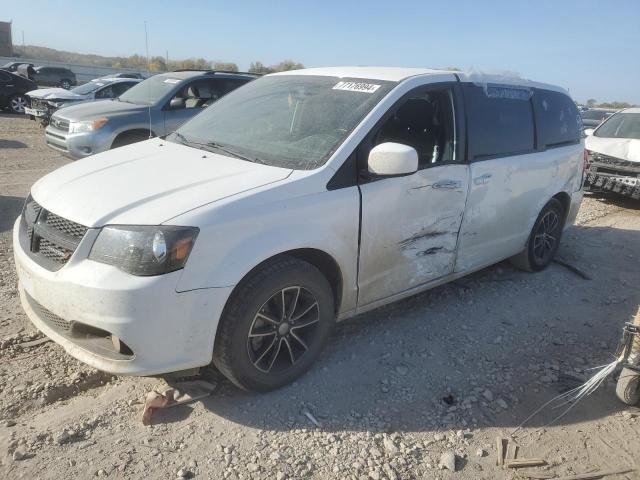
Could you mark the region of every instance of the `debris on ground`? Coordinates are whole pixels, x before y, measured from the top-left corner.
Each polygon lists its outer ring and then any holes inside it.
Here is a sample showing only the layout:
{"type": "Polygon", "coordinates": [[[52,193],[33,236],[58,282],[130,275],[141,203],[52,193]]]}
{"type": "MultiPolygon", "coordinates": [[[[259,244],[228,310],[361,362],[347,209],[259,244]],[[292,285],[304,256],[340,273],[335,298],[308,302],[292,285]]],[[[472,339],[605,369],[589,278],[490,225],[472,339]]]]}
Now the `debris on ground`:
{"type": "Polygon", "coordinates": [[[162,393],[154,390],[146,394],[142,417],[142,421],[143,425],[150,425],[152,416],[155,410],[182,405],[196,401],[211,395],[216,388],[216,384],[208,382],[204,380],[192,380],[190,381],[180,382],[176,384],[180,389],[171,387],[164,389],[162,393]]]}
{"type": "Polygon", "coordinates": [[[542,459],[516,459],[514,460],[506,460],[504,465],[508,468],[518,468],[533,467],[544,466],[548,463],[542,459]]]}
{"type": "Polygon", "coordinates": [[[456,454],[452,451],[446,451],[442,453],[440,458],[439,465],[438,465],[440,469],[446,469],[452,471],[456,471],[456,454]]]}
{"type": "Polygon", "coordinates": [[[622,475],[636,471],[635,469],[622,469],[620,470],[596,471],[594,472],[579,474],[555,478],[554,480],[593,480],[600,479],[607,476],[618,475],[622,475]]]}
{"type": "Polygon", "coordinates": [[[302,412],[302,414],[308,418],[317,428],[321,428],[321,424],[313,415],[309,410],[305,409],[302,412]]]}
{"type": "Polygon", "coordinates": [[[586,280],[592,280],[591,276],[586,273],[563,259],[557,257],[553,259],[553,263],[555,263],[564,267],[568,270],[580,277],[586,280]]]}
{"type": "Polygon", "coordinates": [[[43,337],[32,341],[25,342],[18,344],[19,347],[24,348],[28,348],[40,345],[52,341],[51,339],[47,337],[43,337]]]}

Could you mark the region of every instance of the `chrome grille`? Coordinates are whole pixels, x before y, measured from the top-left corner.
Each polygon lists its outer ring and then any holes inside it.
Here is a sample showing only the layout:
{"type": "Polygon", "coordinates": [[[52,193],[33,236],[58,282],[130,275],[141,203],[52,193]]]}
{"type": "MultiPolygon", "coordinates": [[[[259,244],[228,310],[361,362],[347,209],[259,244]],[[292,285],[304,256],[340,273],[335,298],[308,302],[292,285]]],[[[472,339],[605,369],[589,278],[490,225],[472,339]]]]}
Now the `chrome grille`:
{"type": "Polygon", "coordinates": [[[61,118],[59,117],[53,116],[50,120],[50,125],[55,128],[62,131],[67,132],[69,131],[69,121],[61,118]]]}
{"type": "Polygon", "coordinates": [[[28,249],[32,258],[45,268],[54,271],[62,267],[70,258],[87,231],[87,227],[66,219],[42,208],[30,195],[24,205],[22,227],[26,239],[25,250],[28,249]]]}
{"type": "Polygon", "coordinates": [[[46,109],[47,105],[43,100],[35,98],[30,98],[30,103],[32,108],[41,109],[46,109]]]}

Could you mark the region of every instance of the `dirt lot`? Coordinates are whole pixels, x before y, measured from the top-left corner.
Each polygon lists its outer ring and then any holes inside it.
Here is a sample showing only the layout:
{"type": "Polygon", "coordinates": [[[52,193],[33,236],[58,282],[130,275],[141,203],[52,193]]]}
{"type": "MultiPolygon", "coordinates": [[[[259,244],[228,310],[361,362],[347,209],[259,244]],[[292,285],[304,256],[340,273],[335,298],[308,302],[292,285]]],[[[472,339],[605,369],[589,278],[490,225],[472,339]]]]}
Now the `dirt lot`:
{"type": "MultiPolygon", "coordinates": [[[[556,263],[540,274],[525,274],[503,262],[469,277],[341,324],[316,366],[297,383],[270,394],[252,395],[240,391],[209,369],[204,376],[218,384],[214,394],[201,402],[157,412],[152,427],[143,427],[140,418],[144,393],[164,384],[157,378],[116,378],[81,365],[52,342],[26,348],[18,344],[40,337],[19,307],[10,230],[33,181],[68,161],[45,147],[40,129],[25,119],[2,114],[0,126],[0,478],[158,478],[303,479],[505,479],[547,474],[566,475],[598,469],[640,468],[640,409],[626,408],[615,399],[613,379],[553,426],[544,426],[560,412],[545,412],[518,434],[519,457],[545,458],[548,466],[516,472],[496,466],[495,437],[508,434],[537,407],[590,373],[585,370],[611,361],[623,323],[631,317],[640,301],[640,205],[613,199],[585,198],[576,227],[566,232],[559,255],[591,276],[588,281],[556,263]],[[457,472],[437,468],[442,454],[449,451],[457,454],[457,472]],[[308,411],[321,423],[318,428],[301,412],[308,411]]],[[[640,479],[640,471],[609,478],[640,479]]]]}

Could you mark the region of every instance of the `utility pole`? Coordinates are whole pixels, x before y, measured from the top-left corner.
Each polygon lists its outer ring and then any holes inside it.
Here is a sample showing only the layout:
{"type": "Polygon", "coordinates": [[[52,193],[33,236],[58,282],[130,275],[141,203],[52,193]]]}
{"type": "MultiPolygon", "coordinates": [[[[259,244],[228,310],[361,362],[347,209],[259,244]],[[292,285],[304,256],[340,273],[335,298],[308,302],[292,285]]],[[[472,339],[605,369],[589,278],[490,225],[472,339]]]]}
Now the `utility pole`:
{"type": "Polygon", "coordinates": [[[24,30],[22,30],[22,44],[23,48],[25,47],[25,43],[24,30]]]}

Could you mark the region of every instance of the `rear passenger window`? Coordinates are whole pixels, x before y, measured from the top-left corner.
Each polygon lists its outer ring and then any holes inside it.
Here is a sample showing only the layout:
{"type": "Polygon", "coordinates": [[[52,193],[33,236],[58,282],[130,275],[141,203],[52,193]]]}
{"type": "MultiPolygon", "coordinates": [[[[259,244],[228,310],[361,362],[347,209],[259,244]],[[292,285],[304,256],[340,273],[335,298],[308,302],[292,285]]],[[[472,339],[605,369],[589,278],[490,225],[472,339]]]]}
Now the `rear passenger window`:
{"type": "Polygon", "coordinates": [[[534,149],[534,129],[533,112],[530,98],[531,94],[529,89],[513,87],[493,86],[479,86],[471,85],[466,87],[465,94],[465,100],[467,108],[469,159],[474,160],[529,152],[534,149]]]}
{"type": "Polygon", "coordinates": [[[557,92],[545,90],[536,90],[533,97],[534,106],[538,136],[538,146],[542,148],[566,145],[579,142],[581,137],[582,123],[577,107],[571,98],[564,94],[557,92]]]}

